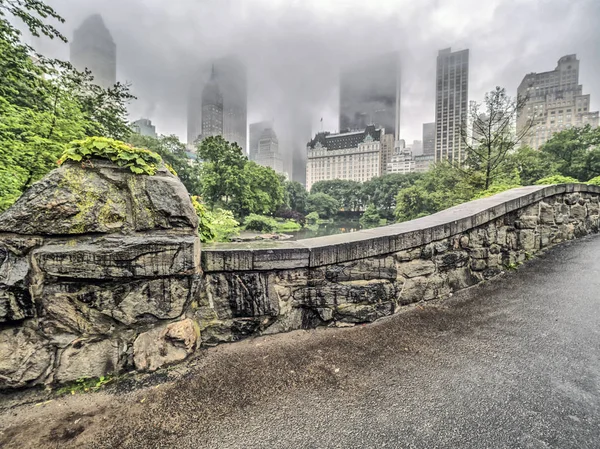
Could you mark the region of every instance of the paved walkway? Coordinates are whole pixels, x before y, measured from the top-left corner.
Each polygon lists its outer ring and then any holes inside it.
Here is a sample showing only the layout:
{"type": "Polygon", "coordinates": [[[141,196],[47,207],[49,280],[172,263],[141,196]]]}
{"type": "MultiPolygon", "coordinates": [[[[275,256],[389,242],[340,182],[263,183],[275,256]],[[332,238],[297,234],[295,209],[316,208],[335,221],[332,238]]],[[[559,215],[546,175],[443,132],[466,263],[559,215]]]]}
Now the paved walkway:
{"type": "Polygon", "coordinates": [[[178,448],[600,448],[600,235],[559,246],[503,277],[461,293],[448,300],[417,307],[379,323],[347,329],[298,332],[213,348],[185,368],[179,367],[161,376],[144,377],[123,383],[107,393],[70,397],[39,406],[20,406],[0,413],[0,446],[13,447],[178,448]]]}

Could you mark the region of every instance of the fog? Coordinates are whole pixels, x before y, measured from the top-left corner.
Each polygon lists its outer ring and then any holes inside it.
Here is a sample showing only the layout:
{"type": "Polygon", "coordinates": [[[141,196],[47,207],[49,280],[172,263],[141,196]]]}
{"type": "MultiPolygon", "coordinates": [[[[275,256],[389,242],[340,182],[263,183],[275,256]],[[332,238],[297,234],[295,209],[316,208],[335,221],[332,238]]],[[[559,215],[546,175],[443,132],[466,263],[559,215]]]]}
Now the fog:
{"type": "MultiPolygon", "coordinates": [[[[435,70],[437,51],[443,48],[470,49],[470,100],[481,101],[485,92],[500,84],[513,96],[525,73],[552,70],[561,56],[575,52],[581,61],[580,82],[592,100],[592,110],[597,110],[600,104],[600,0],[594,0],[336,0],[50,0],[50,4],[67,20],[60,28],[68,38],[85,17],[93,13],[101,14],[117,45],[117,79],[132,84],[132,92],[139,98],[130,107],[131,120],[143,116],[151,119],[161,134],[176,134],[186,141],[186,115],[189,92],[199,65],[228,54],[238,55],[246,64],[248,73],[248,122],[273,119],[281,143],[292,138],[296,121],[310,120],[313,132],[323,129],[333,131],[338,129],[339,71],[342,66],[385,52],[398,51],[401,57],[402,93],[400,136],[408,142],[421,138],[421,124],[434,120],[435,70]]],[[[35,39],[34,44],[41,51],[66,60],[69,56],[68,45],[35,39]]]]}

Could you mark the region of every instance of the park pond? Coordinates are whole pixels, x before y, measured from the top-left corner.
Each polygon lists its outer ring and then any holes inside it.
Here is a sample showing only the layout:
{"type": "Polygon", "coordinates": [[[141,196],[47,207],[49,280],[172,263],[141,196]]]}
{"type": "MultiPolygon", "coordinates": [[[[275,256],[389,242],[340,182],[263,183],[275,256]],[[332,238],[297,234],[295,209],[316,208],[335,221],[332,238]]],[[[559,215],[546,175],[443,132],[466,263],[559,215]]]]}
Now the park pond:
{"type": "Polygon", "coordinates": [[[308,224],[300,230],[294,231],[287,231],[283,233],[263,234],[256,232],[246,231],[242,231],[238,237],[233,240],[236,241],[249,242],[247,241],[268,239],[279,240],[299,240],[316,237],[353,232],[363,229],[358,220],[342,219],[331,221],[323,221],[317,224],[308,224]]]}

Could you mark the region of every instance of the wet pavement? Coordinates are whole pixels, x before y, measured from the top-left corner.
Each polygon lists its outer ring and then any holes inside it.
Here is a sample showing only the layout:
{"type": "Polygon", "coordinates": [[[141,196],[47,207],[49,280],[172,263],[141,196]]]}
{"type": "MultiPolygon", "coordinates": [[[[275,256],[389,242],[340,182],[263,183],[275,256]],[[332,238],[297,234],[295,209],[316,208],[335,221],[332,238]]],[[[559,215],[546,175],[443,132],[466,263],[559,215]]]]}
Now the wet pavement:
{"type": "Polygon", "coordinates": [[[8,447],[270,448],[600,448],[600,236],[592,236],[553,248],[518,269],[487,283],[459,293],[447,300],[422,304],[375,324],[345,329],[324,329],[264,337],[208,350],[185,368],[175,368],[168,381],[152,386],[56,400],[40,407],[25,405],[2,412],[0,420],[5,422],[3,443],[8,447]]]}

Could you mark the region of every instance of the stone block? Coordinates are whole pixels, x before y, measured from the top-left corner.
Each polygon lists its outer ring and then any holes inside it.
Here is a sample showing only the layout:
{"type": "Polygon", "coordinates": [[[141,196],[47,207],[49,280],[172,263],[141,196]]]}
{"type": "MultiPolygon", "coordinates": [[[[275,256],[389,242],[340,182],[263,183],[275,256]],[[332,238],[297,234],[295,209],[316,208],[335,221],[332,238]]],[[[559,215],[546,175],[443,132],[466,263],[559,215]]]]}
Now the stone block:
{"type": "Polygon", "coordinates": [[[389,256],[385,257],[379,257],[359,260],[333,265],[325,266],[325,276],[328,281],[335,282],[380,279],[395,280],[397,276],[396,264],[393,257],[389,256]]]}
{"type": "Polygon", "coordinates": [[[555,223],[554,219],[555,217],[554,207],[546,202],[542,201],[540,204],[540,223],[546,225],[551,225],[555,223]]]}
{"type": "Polygon", "coordinates": [[[106,279],[140,277],[151,277],[196,274],[199,268],[199,239],[195,236],[177,236],[152,234],[144,237],[130,236],[106,237],[77,242],[73,245],[57,244],[48,245],[34,250],[32,255],[40,270],[49,276],[86,279],[106,279]]]}
{"type": "Polygon", "coordinates": [[[433,275],[407,279],[403,286],[400,296],[400,304],[409,304],[423,300],[425,301],[444,296],[451,292],[447,282],[447,278],[438,274],[433,274],[433,275]]]}
{"type": "Polygon", "coordinates": [[[189,318],[184,320],[172,323],[165,326],[153,329],[139,335],[135,341],[133,347],[133,356],[136,369],[142,371],[154,371],[164,366],[184,360],[195,350],[200,334],[198,324],[189,318]]]}
{"type": "Polygon", "coordinates": [[[206,275],[205,290],[211,301],[211,305],[217,312],[219,319],[264,316],[268,315],[275,316],[279,315],[279,299],[272,285],[269,281],[269,272],[233,272],[229,273],[214,273],[206,275]]]}
{"type": "Polygon", "coordinates": [[[584,220],[587,215],[587,211],[585,205],[575,204],[571,206],[570,211],[570,217],[576,220],[584,220]]]}
{"type": "Polygon", "coordinates": [[[63,350],[60,356],[54,377],[54,381],[59,382],[73,381],[82,378],[91,378],[119,372],[121,365],[119,360],[121,355],[125,350],[125,346],[118,341],[109,340],[77,339],[70,344],[67,348],[63,350]]]}
{"type": "Polygon", "coordinates": [[[412,248],[410,249],[397,252],[394,254],[394,258],[399,262],[406,262],[417,259],[421,257],[421,253],[422,251],[420,247],[416,247],[418,248],[412,248]]]}
{"type": "Polygon", "coordinates": [[[539,248],[539,240],[537,235],[535,231],[531,229],[521,229],[518,234],[518,238],[519,248],[528,252],[532,252],[539,248]]]}
{"type": "Polygon", "coordinates": [[[439,271],[448,271],[460,267],[464,267],[467,263],[469,259],[469,254],[465,251],[453,251],[437,256],[434,258],[436,266],[439,271]]]}
{"type": "Polygon", "coordinates": [[[434,273],[436,269],[436,266],[434,262],[430,260],[425,260],[420,259],[398,264],[398,274],[406,278],[411,278],[429,275],[434,273]]]}
{"type": "Polygon", "coordinates": [[[539,222],[539,218],[536,214],[535,216],[521,216],[515,223],[515,227],[518,229],[534,229],[538,226],[539,222]]]}
{"type": "Polygon", "coordinates": [[[358,323],[373,322],[382,317],[392,315],[395,309],[395,304],[391,302],[386,303],[374,304],[341,304],[336,306],[334,316],[337,321],[352,323],[358,323]]]}
{"type": "Polygon", "coordinates": [[[51,370],[54,359],[53,351],[39,334],[28,327],[5,328],[0,331],[0,389],[11,388],[16,388],[43,383],[51,370]]]}
{"type": "Polygon", "coordinates": [[[293,295],[296,302],[303,305],[313,307],[331,307],[339,304],[352,303],[374,303],[395,301],[396,297],[396,289],[394,283],[386,280],[369,280],[367,281],[352,281],[335,284],[331,283],[323,286],[315,287],[309,287],[295,291],[293,295]]]}
{"type": "Polygon", "coordinates": [[[48,317],[60,321],[79,334],[96,333],[106,333],[117,322],[127,325],[174,319],[182,315],[190,297],[192,286],[192,277],[167,277],[163,278],[136,280],[128,282],[110,281],[92,284],[85,282],[63,282],[44,285],[41,296],[37,299],[48,317]]]}
{"type": "Polygon", "coordinates": [[[22,252],[10,245],[10,242],[3,242],[0,236],[0,323],[17,321],[34,316],[34,308],[29,289],[29,281],[28,277],[30,270],[29,262],[22,252]]]}
{"type": "Polygon", "coordinates": [[[474,285],[480,282],[482,279],[477,276],[470,271],[468,267],[462,267],[451,270],[447,274],[447,280],[449,288],[453,291],[457,291],[474,285]]]}

